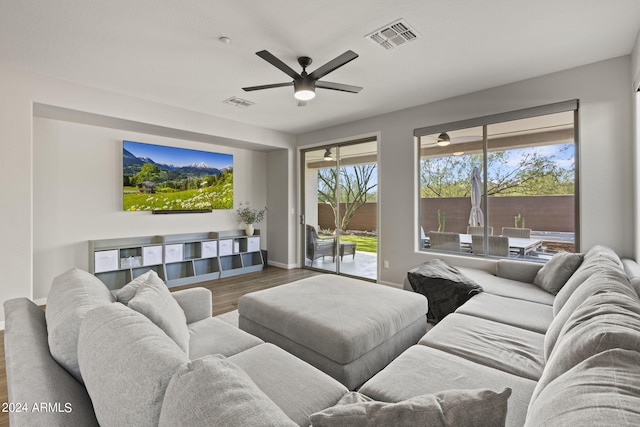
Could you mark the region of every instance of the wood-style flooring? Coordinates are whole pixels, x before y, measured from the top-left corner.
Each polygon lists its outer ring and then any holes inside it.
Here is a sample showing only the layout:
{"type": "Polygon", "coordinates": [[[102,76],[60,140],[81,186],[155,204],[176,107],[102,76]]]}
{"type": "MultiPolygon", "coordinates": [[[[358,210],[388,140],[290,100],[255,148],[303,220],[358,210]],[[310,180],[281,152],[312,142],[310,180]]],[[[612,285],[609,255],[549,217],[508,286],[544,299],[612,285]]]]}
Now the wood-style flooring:
{"type": "MultiPolygon", "coordinates": [[[[315,271],[300,269],[287,270],[275,267],[269,266],[263,270],[259,272],[236,276],[212,281],[202,282],[197,284],[171,288],[171,291],[196,287],[206,287],[212,291],[213,307],[213,315],[216,316],[237,309],[237,301],[244,294],[281,285],[319,274],[315,271]]],[[[4,337],[4,331],[0,331],[0,405],[8,400],[5,364],[4,337]]],[[[7,413],[0,412],[0,427],[9,426],[9,418],[7,413]]]]}

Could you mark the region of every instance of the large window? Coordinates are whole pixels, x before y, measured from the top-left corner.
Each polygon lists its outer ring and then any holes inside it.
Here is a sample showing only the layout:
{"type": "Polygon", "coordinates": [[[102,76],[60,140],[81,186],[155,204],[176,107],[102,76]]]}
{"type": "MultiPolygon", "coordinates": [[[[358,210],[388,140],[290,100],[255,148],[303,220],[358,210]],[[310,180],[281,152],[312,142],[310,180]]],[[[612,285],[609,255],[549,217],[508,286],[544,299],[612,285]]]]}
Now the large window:
{"type": "Polygon", "coordinates": [[[575,252],[578,246],[577,193],[577,140],[576,136],[577,100],[563,103],[415,130],[419,151],[419,245],[421,250],[447,251],[476,256],[517,258],[544,262],[560,250],[575,252]]]}

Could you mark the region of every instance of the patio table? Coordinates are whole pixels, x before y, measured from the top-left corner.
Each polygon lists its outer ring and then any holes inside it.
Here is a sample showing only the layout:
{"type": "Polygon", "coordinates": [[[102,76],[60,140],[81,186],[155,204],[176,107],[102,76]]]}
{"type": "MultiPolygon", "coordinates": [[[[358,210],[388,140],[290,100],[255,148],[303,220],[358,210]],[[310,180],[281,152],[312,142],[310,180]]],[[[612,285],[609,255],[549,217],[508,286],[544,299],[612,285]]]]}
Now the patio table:
{"type": "MultiPolygon", "coordinates": [[[[519,255],[523,257],[540,246],[542,243],[540,239],[526,238],[508,237],[510,249],[517,251],[519,255]]],[[[470,249],[471,245],[472,239],[470,234],[460,234],[460,240],[461,244],[469,247],[470,249]]]]}

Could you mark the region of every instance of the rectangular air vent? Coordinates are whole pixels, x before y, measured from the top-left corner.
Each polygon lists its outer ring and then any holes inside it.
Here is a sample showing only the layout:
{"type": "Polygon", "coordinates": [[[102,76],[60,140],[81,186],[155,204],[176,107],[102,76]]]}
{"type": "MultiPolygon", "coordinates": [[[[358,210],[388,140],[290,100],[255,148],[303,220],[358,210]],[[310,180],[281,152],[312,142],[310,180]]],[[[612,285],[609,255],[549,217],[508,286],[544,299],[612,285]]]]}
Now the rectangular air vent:
{"type": "Polygon", "coordinates": [[[228,104],[235,106],[236,107],[246,108],[254,104],[255,103],[235,96],[232,97],[227,99],[222,102],[228,104]]]}
{"type": "Polygon", "coordinates": [[[405,43],[415,40],[419,37],[418,33],[407,24],[404,20],[400,19],[377,30],[365,36],[366,37],[386,49],[392,49],[405,43]]]}

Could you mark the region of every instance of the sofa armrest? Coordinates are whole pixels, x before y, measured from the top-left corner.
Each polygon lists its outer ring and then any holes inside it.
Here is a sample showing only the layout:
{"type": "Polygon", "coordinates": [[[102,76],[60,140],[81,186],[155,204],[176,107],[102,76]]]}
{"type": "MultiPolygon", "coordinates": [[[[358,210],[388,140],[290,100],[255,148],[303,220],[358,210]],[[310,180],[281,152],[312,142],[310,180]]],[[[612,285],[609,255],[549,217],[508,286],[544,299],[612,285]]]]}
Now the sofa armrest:
{"type": "Polygon", "coordinates": [[[28,298],[15,298],[4,302],[5,318],[4,342],[5,346],[6,382],[8,393],[9,410],[9,419],[11,427],[32,426],[98,426],[91,400],[84,386],[54,360],[49,351],[47,327],[44,312],[28,298]],[[53,410],[46,408],[40,409],[41,402],[48,405],[56,404],[61,406],[53,410]]]}
{"type": "Polygon", "coordinates": [[[188,324],[208,318],[212,316],[212,294],[210,290],[202,287],[198,287],[171,292],[172,295],[176,300],[185,313],[186,319],[188,324]]]}
{"type": "Polygon", "coordinates": [[[535,277],[538,272],[544,265],[539,263],[502,259],[497,262],[496,276],[527,283],[533,283],[535,277]]]}

